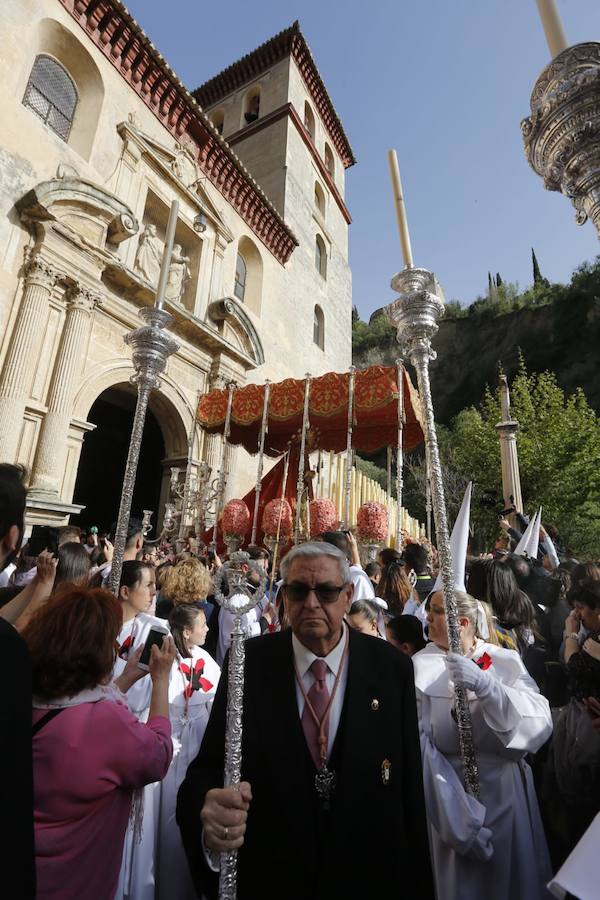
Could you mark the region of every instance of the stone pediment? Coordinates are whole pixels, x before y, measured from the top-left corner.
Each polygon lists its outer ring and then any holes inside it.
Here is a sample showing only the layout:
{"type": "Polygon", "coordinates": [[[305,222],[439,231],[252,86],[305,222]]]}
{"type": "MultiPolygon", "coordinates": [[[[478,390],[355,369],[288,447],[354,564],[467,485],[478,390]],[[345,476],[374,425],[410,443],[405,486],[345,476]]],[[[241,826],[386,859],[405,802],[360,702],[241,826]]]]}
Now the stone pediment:
{"type": "Polygon", "coordinates": [[[208,318],[220,326],[221,333],[228,342],[238,346],[241,350],[254,359],[256,367],[262,365],[265,359],[261,339],[250,317],[241,305],[233,297],[225,297],[210,304],[208,308],[208,318]]]}
{"type": "Polygon", "coordinates": [[[46,221],[56,223],[87,244],[101,250],[113,247],[137,233],[139,225],[135,216],[128,206],[104,188],[69,171],[64,175],[39,183],[16,202],[15,206],[23,222],[35,227],[46,221]]]}
{"type": "Polygon", "coordinates": [[[201,179],[205,178],[198,166],[191,148],[187,143],[174,142],[172,147],[166,146],[141,130],[137,125],[135,121],[120,122],[116,127],[123,140],[132,140],[143,154],[152,159],[166,178],[177,183],[179,189],[186,193],[191,201],[211,220],[215,228],[228,243],[234,241],[234,235],[226,224],[221,213],[202,186],[201,179]]]}

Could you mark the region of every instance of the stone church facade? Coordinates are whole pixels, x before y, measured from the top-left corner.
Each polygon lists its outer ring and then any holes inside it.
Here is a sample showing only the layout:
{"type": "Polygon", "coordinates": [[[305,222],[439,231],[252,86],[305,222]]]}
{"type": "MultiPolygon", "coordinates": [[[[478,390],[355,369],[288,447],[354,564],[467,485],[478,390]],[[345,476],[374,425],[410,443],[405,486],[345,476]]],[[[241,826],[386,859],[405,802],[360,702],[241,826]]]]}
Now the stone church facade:
{"type": "MultiPolygon", "coordinates": [[[[59,524],[79,520],[86,440],[118,419],[117,413],[133,402],[132,363],[123,335],[140,325],[139,309],[153,304],[171,200],[180,202],[165,308],[175,319],[170,329],[180,346],[150,402],[150,414],[158,427],[160,452],[155,514],[167,500],[171,466],[186,466],[189,438],[194,466],[205,460],[216,468],[220,443],[201,434],[194,424],[198,393],[228,382],[265,381],[347,369],[351,361],[351,283],[347,243],[350,217],[344,201],[344,170],[354,163],[352,150],[297,22],[190,94],[125,8],[114,0],[10,0],[0,8],[0,78],[4,93],[0,146],[0,460],[25,464],[30,475],[28,522],[59,524]]],[[[255,464],[240,450],[230,457],[229,495],[247,492],[255,476],[255,464]]],[[[106,444],[97,481],[125,465],[106,444]]]]}

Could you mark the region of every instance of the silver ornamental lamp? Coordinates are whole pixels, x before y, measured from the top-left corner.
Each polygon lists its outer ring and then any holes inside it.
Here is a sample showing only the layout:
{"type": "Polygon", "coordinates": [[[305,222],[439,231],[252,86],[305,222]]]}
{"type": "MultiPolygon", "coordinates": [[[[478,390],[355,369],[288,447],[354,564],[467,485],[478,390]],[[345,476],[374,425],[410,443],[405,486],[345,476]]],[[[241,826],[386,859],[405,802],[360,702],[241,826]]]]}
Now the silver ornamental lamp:
{"type": "MultiPolygon", "coordinates": [[[[395,151],[389,151],[388,155],[402,250],[405,268],[391,279],[391,287],[400,295],[383,310],[397,331],[397,339],[404,355],[409,358],[416,371],[418,388],[424,419],[424,433],[431,485],[431,493],[438,551],[443,584],[443,591],[450,650],[461,654],[459,617],[454,592],[454,583],[447,516],[429,375],[429,363],[437,357],[431,346],[431,339],[438,330],[437,320],[444,314],[443,292],[434,274],[423,268],[414,268],[398,162],[395,151]]],[[[472,735],[472,725],[466,690],[461,684],[455,684],[455,710],[464,769],[464,780],[467,791],[477,798],[479,791],[478,771],[472,735]]]]}
{"type": "MultiPolygon", "coordinates": [[[[232,552],[226,563],[216,572],[214,579],[214,596],[222,608],[230,612],[234,618],[229,654],[227,692],[225,749],[224,786],[238,787],[241,779],[242,755],[242,722],[245,654],[244,637],[242,626],[242,616],[251,610],[264,595],[266,586],[266,573],[262,572],[259,585],[255,588],[249,585],[246,577],[251,562],[249,554],[243,551],[232,552]],[[227,595],[222,590],[227,584],[227,595]]],[[[220,853],[219,900],[235,900],[237,893],[237,849],[220,853]]]]}
{"type": "Polygon", "coordinates": [[[171,206],[156,298],[154,307],[141,309],[139,313],[144,325],[126,334],[124,340],[132,349],[132,363],[135,371],[130,380],[137,386],[137,399],[118,515],[109,588],[114,594],[118,594],[135,482],[146,414],[151,391],[160,386],[160,377],[166,366],[168,358],[179,349],[179,345],[165,329],[174,319],[162,309],[174,239],[178,212],[178,203],[175,199],[171,206]]]}
{"type": "Polygon", "coordinates": [[[531,95],[531,115],[521,121],[521,129],[527,158],[532,168],[542,179],[547,190],[561,192],[571,200],[576,211],[576,223],[581,225],[591,218],[600,238],[600,42],[588,42],[569,46],[554,0],[536,0],[552,59],[537,79],[531,95]]]}

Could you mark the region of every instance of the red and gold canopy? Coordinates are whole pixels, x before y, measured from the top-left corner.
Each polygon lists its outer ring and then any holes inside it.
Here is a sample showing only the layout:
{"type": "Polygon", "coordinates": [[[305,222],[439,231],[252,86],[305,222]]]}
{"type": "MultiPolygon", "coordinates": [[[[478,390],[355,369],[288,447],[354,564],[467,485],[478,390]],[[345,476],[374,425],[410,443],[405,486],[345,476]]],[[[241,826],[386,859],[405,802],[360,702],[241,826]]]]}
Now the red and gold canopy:
{"type": "MultiPolygon", "coordinates": [[[[395,366],[373,366],[355,373],[354,420],[352,446],[358,451],[373,452],[383,447],[396,445],[398,424],[398,399],[397,370],[395,366]]],[[[349,388],[349,373],[330,373],[311,379],[309,402],[309,449],[339,452],[346,449],[349,388]]],[[[278,456],[300,437],[303,415],[305,379],[287,379],[270,386],[268,432],[265,443],[265,454],[278,456]]],[[[233,391],[231,423],[229,443],[242,446],[250,453],[256,452],[264,405],[264,385],[250,384],[233,391]]],[[[405,419],[403,443],[405,451],[413,448],[423,441],[422,421],[419,398],[405,369],[404,371],[404,399],[405,419]]],[[[223,433],[227,404],[227,389],[216,389],[200,397],[197,420],[208,433],[215,434],[223,433]]]]}

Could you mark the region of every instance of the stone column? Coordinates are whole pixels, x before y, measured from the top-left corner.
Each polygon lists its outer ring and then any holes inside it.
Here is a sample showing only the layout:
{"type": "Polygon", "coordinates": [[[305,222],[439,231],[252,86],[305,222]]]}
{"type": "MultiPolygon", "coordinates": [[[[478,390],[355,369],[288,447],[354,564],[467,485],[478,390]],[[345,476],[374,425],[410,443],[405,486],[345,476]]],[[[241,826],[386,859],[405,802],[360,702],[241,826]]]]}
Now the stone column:
{"type": "Polygon", "coordinates": [[[47,411],[43,421],[36,453],[32,483],[32,492],[59,495],[68,445],[68,436],[74,397],[83,362],[84,351],[93,309],[98,299],[96,295],[76,284],[67,291],[67,312],[50,388],[47,411]]]}
{"type": "Polygon", "coordinates": [[[0,380],[0,462],[15,463],[26,404],[29,397],[35,369],[46,326],[46,311],[53,287],[62,274],[37,255],[28,261],[24,269],[25,276],[22,297],[0,380]]]}
{"type": "MultiPolygon", "coordinates": [[[[513,420],[510,413],[510,398],[508,384],[506,376],[500,376],[500,395],[502,415],[502,421],[495,426],[498,434],[500,445],[504,504],[506,508],[512,505],[510,498],[512,496],[517,510],[523,512],[516,436],[519,426],[518,422],[513,420]]],[[[509,521],[514,525],[514,516],[510,516],[509,521]]]]}

